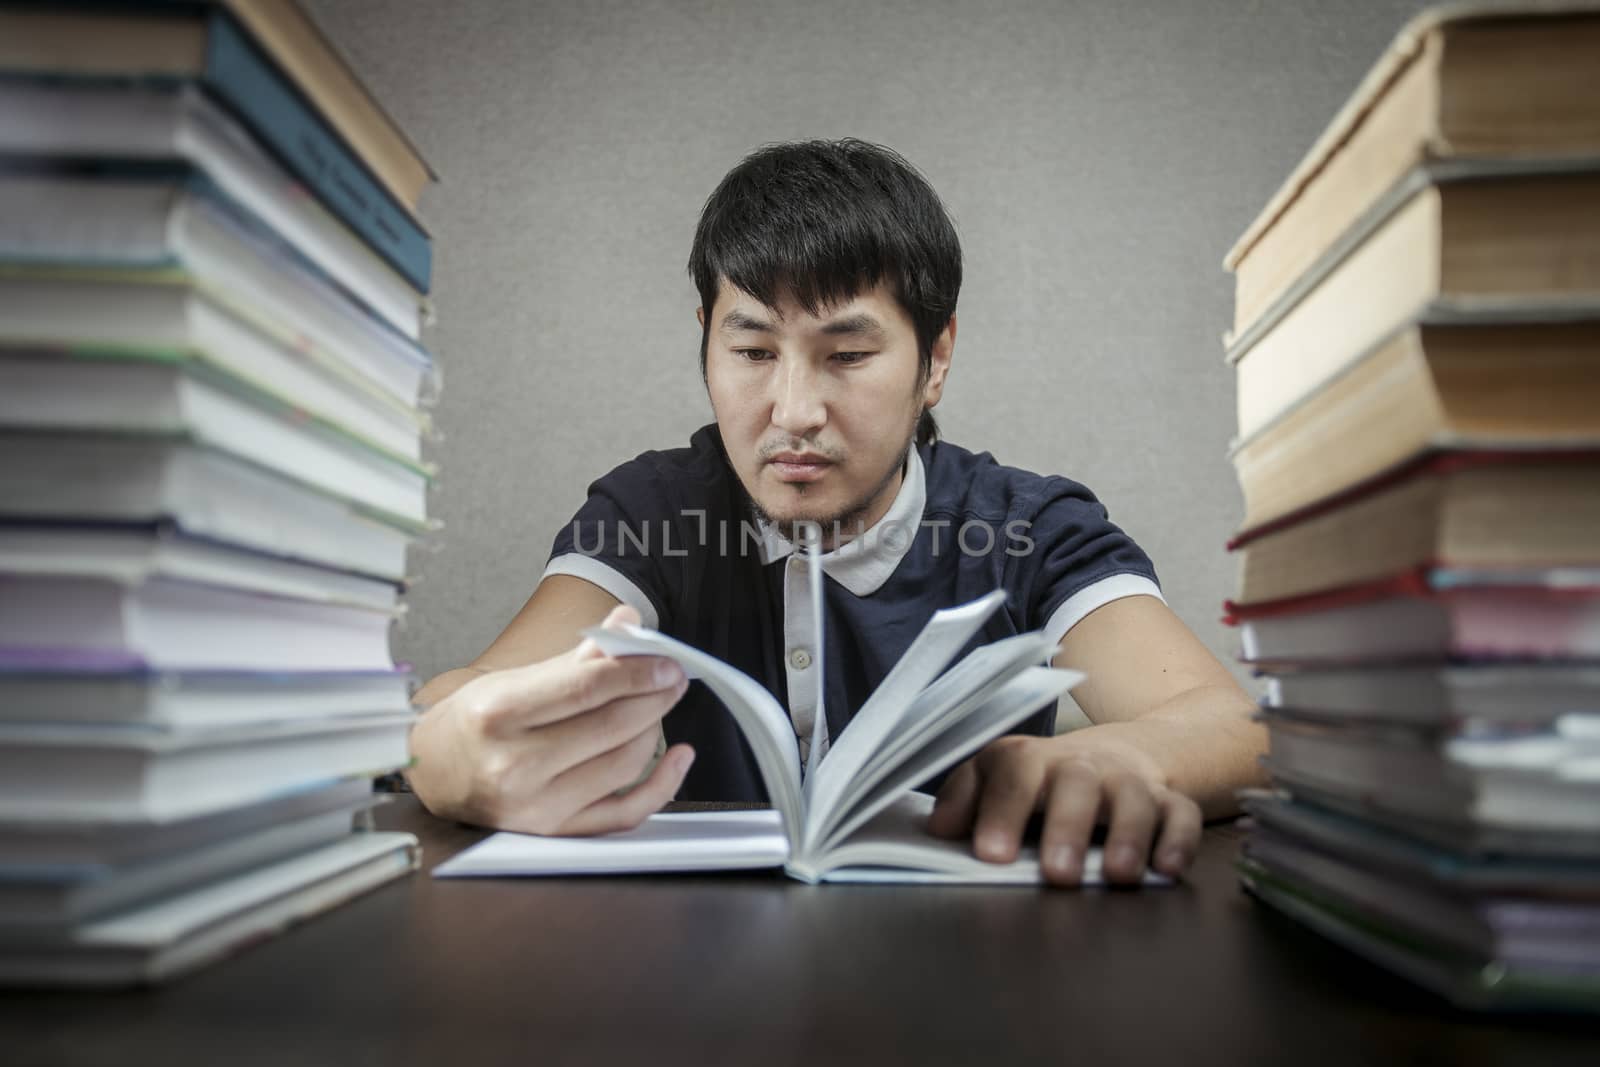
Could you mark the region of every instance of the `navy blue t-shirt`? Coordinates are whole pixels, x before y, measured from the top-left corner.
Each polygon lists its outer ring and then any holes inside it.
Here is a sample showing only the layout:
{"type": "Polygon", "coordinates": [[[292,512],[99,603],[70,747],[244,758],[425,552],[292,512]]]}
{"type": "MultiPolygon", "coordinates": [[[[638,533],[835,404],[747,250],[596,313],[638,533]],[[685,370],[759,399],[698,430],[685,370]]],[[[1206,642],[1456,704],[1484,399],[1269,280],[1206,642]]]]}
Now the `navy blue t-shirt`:
{"type": "MultiPolygon", "coordinates": [[[[1058,637],[1104,602],[1130,595],[1160,595],[1152,563],[1085,486],[1065,478],[1040,476],[942,441],[915,447],[890,512],[861,536],[823,557],[826,663],[823,699],[828,735],[836,738],[936,611],[971,601],[1001,587],[1009,596],[969,647],[1035,629],[1058,637]]],[[[545,574],[567,573],[590,581],[640,610],[645,622],[748,673],[794,714],[798,735],[810,739],[795,702],[815,706],[817,695],[801,692],[816,672],[806,669],[811,650],[796,649],[795,597],[785,597],[786,558],[794,549],[776,530],[757,520],[713,424],[694,433],[688,448],[647,452],[595,481],[575,518],[558,532],[545,574]]],[[[662,723],[669,743],[689,742],[698,755],[679,795],[680,799],[761,801],[767,798],[753,758],[731,716],[698,681],[662,723]]],[[[1024,732],[1049,734],[1054,723],[1054,704],[1023,724],[1024,732]]]]}

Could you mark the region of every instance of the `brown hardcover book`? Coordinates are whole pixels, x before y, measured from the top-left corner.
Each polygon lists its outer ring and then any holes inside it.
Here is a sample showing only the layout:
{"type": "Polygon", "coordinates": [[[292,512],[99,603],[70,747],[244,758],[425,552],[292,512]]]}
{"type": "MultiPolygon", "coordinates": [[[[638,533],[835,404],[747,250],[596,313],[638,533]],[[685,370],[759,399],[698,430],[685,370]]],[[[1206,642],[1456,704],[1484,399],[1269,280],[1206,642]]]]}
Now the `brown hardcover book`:
{"type": "Polygon", "coordinates": [[[1576,2],[1502,3],[1445,5],[1424,11],[1400,33],[1318,141],[1226,256],[1224,265],[1236,274],[1235,336],[1241,335],[1385,192],[1418,166],[1445,161],[1489,161],[1514,170],[1534,162],[1600,155],[1600,4],[1576,2]]]}
{"type": "Polygon", "coordinates": [[[1411,325],[1401,330],[1284,415],[1235,448],[1233,459],[1245,500],[1244,530],[1259,528],[1382,475],[1430,451],[1490,449],[1600,449],[1600,319],[1587,321],[1476,325],[1411,325]]]}
{"type": "Polygon", "coordinates": [[[1420,321],[1524,321],[1534,318],[1594,317],[1600,310],[1600,171],[1489,178],[1435,185],[1419,172],[1411,189],[1396,190],[1395,206],[1349,254],[1325,264],[1311,288],[1266,329],[1240,339],[1228,356],[1237,366],[1238,437],[1248,439],[1407,324],[1420,321]]]}
{"type": "Polygon", "coordinates": [[[1248,531],[1235,541],[1240,567],[1237,607],[1360,585],[1430,565],[1488,570],[1600,566],[1600,456],[1507,455],[1450,455],[1439,457],[1391,482],[1328,504],[1291,523],[1248,531]]]}
{"type": "MultiPolygon", "coordinates": [[[[414,218],[422,194],[437,176],[393,119],[383,111],[338,52],[294,0],[212,0],[229,11],[365,163],[379,182],[414,218]]],[[[197,75],[205,69],[206,21],[182,10],[167,14],[145,10],[125,14],[103,10],[46,10],[0,8],[0,67],[14,71],[95,76],[172,77],[197,75]]]]}

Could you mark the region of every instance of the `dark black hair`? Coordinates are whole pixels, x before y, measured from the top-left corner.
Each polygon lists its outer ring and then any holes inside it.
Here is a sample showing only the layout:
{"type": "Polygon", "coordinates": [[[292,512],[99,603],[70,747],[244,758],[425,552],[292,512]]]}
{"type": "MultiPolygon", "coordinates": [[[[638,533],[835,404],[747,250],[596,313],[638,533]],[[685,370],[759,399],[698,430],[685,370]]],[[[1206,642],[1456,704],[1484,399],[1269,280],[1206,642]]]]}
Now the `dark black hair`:
{"type": "MultiPolygon", "coordinates": [[[[915,326],[923,380],[930,373],[933,343],[955,312],[961,280],[961,250],[955,229],[932,185],[906,160],[886,147],[854,139],[784,143],[766,146],[749,155],[727,174],[708,199],[699,221],[688,266],[706,314],[700,356],[704,376],[712,309],[722,278],[771,308],[787,293],[810,315],[885,281],[915,326]]],[[[930,411],[923,411],[916,430],[919,444],[937,438],[937,425],[930,411]]]]}

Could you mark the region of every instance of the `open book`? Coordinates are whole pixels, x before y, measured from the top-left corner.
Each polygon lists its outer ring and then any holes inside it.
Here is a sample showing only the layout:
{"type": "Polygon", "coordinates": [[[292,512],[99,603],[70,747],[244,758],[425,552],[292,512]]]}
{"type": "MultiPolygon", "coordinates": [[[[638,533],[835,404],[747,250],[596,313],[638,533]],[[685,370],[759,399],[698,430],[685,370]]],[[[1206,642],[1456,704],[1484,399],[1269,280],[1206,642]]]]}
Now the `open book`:
{"type": "MultiPolygon", "coordinates": [[[[805,767],[788,714],[760,683],[716,658],[660,633],[635,627],[586,631],[608,655],[656,655],[671,659],[708,686],[730,711],[750,746],[775,811],[655,815],[634,831],[586,839],[544,838],[502,832],[435,868],[438,876],[596,873],[780,866],[799,880],[1034,884],[1042,881],[1036,851],[1028,848],[1011,864],[990,864],[973,857],[970,841],[936,839],[925,830],[933,798],[912,791],[918,784],[957,763],[1059,697],[1084,677],[1078,672],[1041,667],[1054,654],[1053,643],[1037,632],[1013,636],[976,649],[948,671],[944,669],[1006,598],[999,589],[971,603],[937,613],[831,746],[824,743],[825,713],[818,707],[805,767]]],[[[822,572],[815,553],[808,554],[814,649],[822,649],[822,572]]],[[[1084,883],[1099,881],[1099,853],[1095,849],[1085,863],[1084,883]]]]}

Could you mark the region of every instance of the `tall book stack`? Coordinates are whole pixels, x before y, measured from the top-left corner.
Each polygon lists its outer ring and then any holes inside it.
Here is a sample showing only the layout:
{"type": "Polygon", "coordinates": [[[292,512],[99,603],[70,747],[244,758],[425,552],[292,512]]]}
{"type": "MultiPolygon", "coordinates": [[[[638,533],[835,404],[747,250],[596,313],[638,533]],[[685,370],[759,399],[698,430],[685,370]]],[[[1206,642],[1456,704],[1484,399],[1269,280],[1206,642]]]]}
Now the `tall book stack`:
{"type": "Polygon", "coordinates": [[[299,8],[288,0],[0,5],[0,983],[111,985],[161,980],[204,963],[414,869],[415,838],[371,831],[372,779],[405,763],[410,677],[391,660],[387,635],[400,607],[408,544],[427,528],[421,444],[435,372],[420,339],[431,247],[415,211],[432,172],[299,8]]]}
{"type": "Polygon", "coordinates": [[[1245,659],[1266,675],[1272,790],[1246,799],[1255,824],[1239,865],[1246,888],[1270,906],[1464,1006],[1600,1009],[1600,7],[1571,3],[1434,8],[1409,24],[1225,260],[1236,276],[1236,319],[1225,344],[1237,375],[1239,428],[1233,456],[1247,511],[1233,544],[1241,578],[1227,613],[1240,628],[1245,659]]]}

